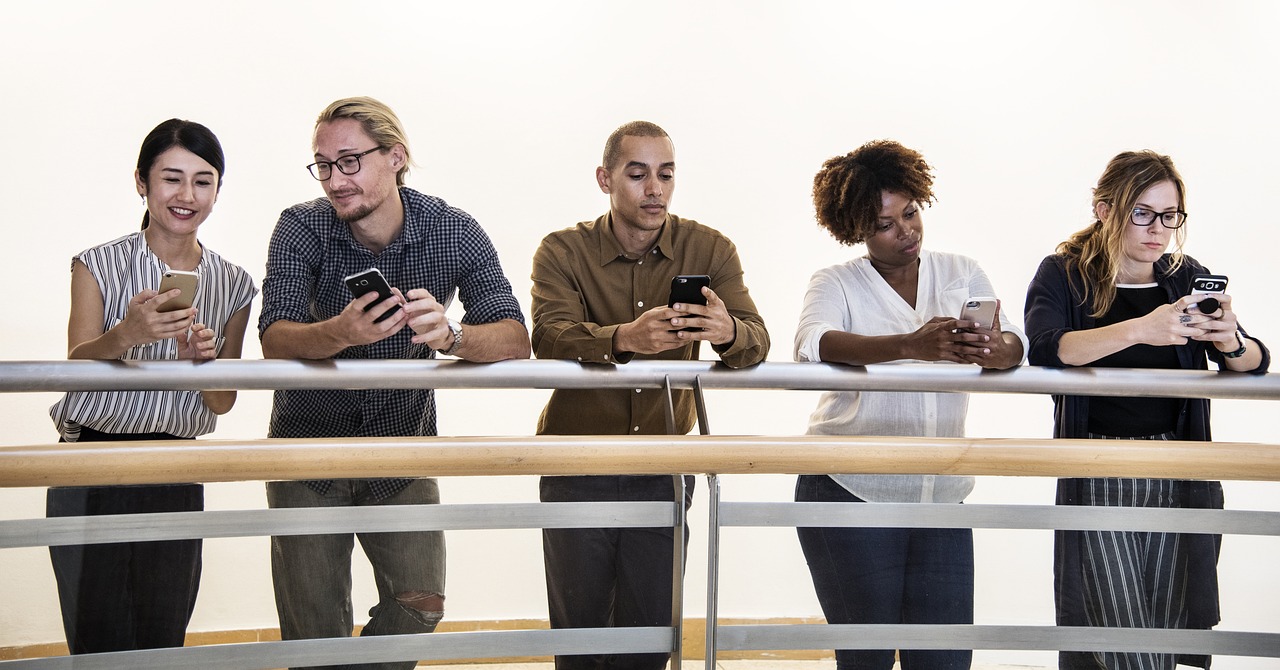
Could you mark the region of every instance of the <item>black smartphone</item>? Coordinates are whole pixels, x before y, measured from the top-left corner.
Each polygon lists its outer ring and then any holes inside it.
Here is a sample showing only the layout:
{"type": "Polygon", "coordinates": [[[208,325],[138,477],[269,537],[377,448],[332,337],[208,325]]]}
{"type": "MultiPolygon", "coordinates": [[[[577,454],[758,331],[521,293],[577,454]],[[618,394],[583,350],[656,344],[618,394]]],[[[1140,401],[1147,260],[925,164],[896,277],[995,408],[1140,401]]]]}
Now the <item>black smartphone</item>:
{"type": "MultiPolygon", "coordinates": [[[[371,269],[345,277],[344,282],[355,299],[371,292],[376,292],[380,297],[365,309],[366,312],[384,300],[394,295],[389,284],[377,268],[371,269]]],[[[401,306],[397,305],[376,319],[375,323],[384,320],[399,310],[401,306]]]]}
{"type": "MultiPolygon", "coordinates": [[[[1190,295],[1203,295],[1224,294],[1229,279],[1224,275],[1198,274],[1192,277],[1190,295]]],[[[1217,311],[1220,305],[1219,301],[1213,297],[1206,297],[1197,303],[1200,312],[1204,314],[1211,314],[1217,311]]]]}
{"type": "MultiPolygon", "coordinates": [[[[710,285],[710,275],[679,275],[672,278],[668,303],[668,307],[673,307],[677,303],[705,305],[706,299],[701,292],[701,288],[710,285]]],[[[691,331],[701,331],[701,328],[687,327],[680,330],[691,331]]]]}

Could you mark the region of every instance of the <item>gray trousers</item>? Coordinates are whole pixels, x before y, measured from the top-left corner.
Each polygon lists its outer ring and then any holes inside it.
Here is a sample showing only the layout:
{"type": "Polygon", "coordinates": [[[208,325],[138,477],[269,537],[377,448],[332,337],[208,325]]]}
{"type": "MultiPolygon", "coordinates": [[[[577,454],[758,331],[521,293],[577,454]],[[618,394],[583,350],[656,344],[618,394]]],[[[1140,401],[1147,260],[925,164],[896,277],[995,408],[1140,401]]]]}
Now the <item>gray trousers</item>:
{"type": "MultiPolygon", "coordinates": [[[[282,639],[292,640],[351,636],[353,629],[351,594],[351,555],[357,538],[371,563],[380,601],[370,611],[361,635],[389,635],[433,632],[444,611],[430,612],[405,606],[395,597],[399,594],[437,594],[443,598],[445,578],[445,552],[443,532],[437,531],[283,536],[271,537],[273,583],[282,639]]],[[[318,494],[301,481],[268,482],[266,491],[271,508],[428,504],[440,502],[435,479],[416,479],[395,495],[379,500],[370,495],[367,480],[336,480],[325,495],[318,494]]],[[[411,670],[417,665],[416,659],[399,662],[359,664],[329,667],[411,670]]]]}

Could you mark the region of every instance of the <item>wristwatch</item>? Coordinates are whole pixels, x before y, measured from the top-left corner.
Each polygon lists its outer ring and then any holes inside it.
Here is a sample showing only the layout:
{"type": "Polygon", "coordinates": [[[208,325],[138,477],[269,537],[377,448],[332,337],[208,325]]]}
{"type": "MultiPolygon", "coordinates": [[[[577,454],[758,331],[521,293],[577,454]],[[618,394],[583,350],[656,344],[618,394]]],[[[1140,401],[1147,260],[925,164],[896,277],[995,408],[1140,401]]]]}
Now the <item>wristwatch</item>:
{"type": "Polygon", "coordinates": [[[463,332],[462,325],[457,321],[453,319],[447,319],[449,329],[453,336],[452,342],[447,348],[438,350],[440,354],[451,355],[457,350],[461,343],[463,338],[463,332]]]}
{"type": "Polygon", "coordinates": [[[1242,337],[1239,331],[1236,331],[1236,336],[1240,346],[1236,350],[1228,352],[1221,352],[1224,357],[1232,359],[1239,358],[1245,354],[1247,349],[1246,342],[1246,338],[1242,337]]]}

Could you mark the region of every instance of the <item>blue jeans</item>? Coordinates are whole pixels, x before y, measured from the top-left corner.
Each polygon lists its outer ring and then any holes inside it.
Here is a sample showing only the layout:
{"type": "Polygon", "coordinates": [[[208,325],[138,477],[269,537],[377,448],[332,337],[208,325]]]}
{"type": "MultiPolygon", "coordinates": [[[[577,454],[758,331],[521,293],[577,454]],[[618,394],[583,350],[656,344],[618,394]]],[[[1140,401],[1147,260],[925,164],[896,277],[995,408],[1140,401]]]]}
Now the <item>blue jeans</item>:
{"type": "MultiPolygon", "coordinates": [[[[971,529],[815,528],[802,527],[797,530],[823,612],[829,624],[969,624],[973,622],[973,546],[971,529]]],[[[971,650],[905,650],[900,653],[902,670],[964,670],[971,666],[971,650]]],[[[796,502],[864,502],[826,475],[805,475],[798,478],[795,498],[796,502]]],[[[836,650],[837,670],[889,670],[894,665],[894,649],[882,650],[836,650]]]]}
{"type": "MultiPolygon", "coordinates": [[[[674,529],[670,527],[644,528],[543,529],[544,562],[551,628],[671,626],[672,620],[672,576],[674,529]]],[[[550,476],[540,479],[540,500],[544,502],[675,500],[673,476],[550,476]]],[[[660,670],[667,665],[670,653],[631,654],[561,655],[555,657],[556,670],[660,670]]],[[[685,509],[692,503],[693,477],[685,477],[685,509]]],[[[684,540],[687,547],[687,527],[684,540]]]]}
{"type": "MultiPolygon", "coordinates": [[[[440,530],[393,533],[369,533],[271,537],[273,583],[282,639],[293,640],[351,636],[353,629],[351,594],[351,554],[357,537],[372,566],[380,602],[369,611],[370,618],[360,635],[390,635],[432,632],[443,615],[445,568],[444,536],[440,530]]],[[[325,495],[320,495],[299,480],[267,483],[268,504],[273,508],[371,506],[376,505],[437,504],[440,497],[435,479],[416,479],[395,495],[381,500],[371,497],[366,480],[337,480],[325,495]]],[[[360,664],[325,667],[411,669],[417,665],[416,659],[399,662],[360,664]]]]}
{"type": "MultiPolygon", "coordinates": [[[[58,592],[64,628],[70,654],[80,654],[182,646],[195,602],[200,581],[202,539],[53,546],[49,550],[58,592]]],[[[46,498],[46,517],[57,517],[196,511],[203,510],[203,487],[198,484],[71,487],[49,488],[46,498]]],[[[78,442],[180,439],[164,433],[110,434],[83,427],[78,442]]]]}

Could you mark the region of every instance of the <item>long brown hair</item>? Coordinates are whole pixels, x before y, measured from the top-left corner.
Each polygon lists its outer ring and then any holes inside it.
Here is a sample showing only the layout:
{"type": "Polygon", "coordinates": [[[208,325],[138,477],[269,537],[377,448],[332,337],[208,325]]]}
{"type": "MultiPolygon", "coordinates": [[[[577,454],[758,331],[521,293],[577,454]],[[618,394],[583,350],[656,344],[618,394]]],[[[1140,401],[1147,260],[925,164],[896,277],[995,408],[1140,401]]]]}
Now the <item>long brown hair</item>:
{"type": "MultiPolygon", "coordinates": [[[[1178,209],[1185,212],[1185,185],[1171,158],[1149,150],[1124,152],[1111,159],[1093,191],[1093,210],[1096,218],[1091,225],[1075,233],[1057,246],[1057,253],[1066,257],[1069,276],[1083,278],[1081,305],[1091,302],[1093,318],[1097,318],[1107,313],[1114,302],[1123,249],[1123,237],[1131,219],[1132,211],[1142,193],[1152,186],[1164,181],[1173,183],[1178,193],[1178,209]],[[1108,211],[1105,220],[1097,218],[1098,203],[1106,203],[1108,211]]],[[[1185,226],[1175,230],[1171,265],[1166,272],[1171,273],[1181,265],[1183,258],[1182,249],[1185,239],[1185,226]]]]}

